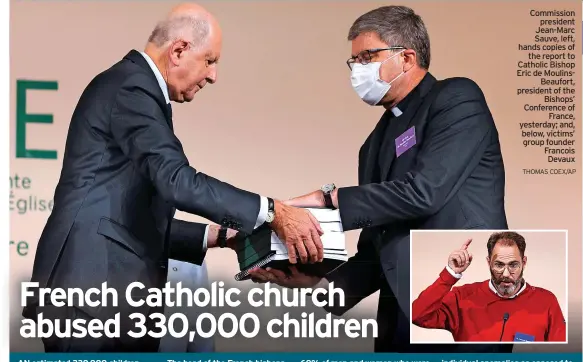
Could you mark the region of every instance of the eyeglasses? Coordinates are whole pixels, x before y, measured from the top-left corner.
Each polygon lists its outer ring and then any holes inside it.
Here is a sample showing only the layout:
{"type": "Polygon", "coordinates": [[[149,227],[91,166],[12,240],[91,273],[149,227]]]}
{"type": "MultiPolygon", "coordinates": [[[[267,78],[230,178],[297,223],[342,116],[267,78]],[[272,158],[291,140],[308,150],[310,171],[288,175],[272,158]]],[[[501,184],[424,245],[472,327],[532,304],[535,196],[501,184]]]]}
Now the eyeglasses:
{"type": "Polygon", "coordinates": [[[516,272],[521,266],[522,265],[518,262],[513,262],[507,265],[507,264],[495,262],[492,268],[495,272],[499,273],[503,273],[506,268],[511,273],[512,273],[516,272]]]}
{"type": "Polygon", "coordinates": [[[407,48],[401,46],[394,46],[386,48],[378,48],[363,50],[359,54],[348,59],[346,62],[350,70],[352,70],[353,64],[358,63],[364,65],[370,63],[374,55],[381,51],[390,50],[402,50],[407,48]]]}

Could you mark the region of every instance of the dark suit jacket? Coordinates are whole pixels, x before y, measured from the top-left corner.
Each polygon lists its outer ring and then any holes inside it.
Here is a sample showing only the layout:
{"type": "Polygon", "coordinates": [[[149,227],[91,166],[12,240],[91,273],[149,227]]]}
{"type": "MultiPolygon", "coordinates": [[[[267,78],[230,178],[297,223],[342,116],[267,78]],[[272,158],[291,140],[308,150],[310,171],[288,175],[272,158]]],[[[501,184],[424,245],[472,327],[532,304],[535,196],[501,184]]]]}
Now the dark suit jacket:
{"type": "MultiPolygon", "coordinates": [[[[497,131],[482,91],[473,81],[465,78],[452,78],[438,82],[429,72],[421,82],[398,106],[404,113],[397,118],[387,110],[359,152],[359,186],[338,189],[339,209],[345,231],[363,228],[360,235],[357,254],[326,278],[344,289],[348,299],[344,308],[328,308],[336,314],[342,314],[366,297],[380,289],[380,298],[378,311],[379,337],[375,342],[375,351],[458,351],[454,346],[421,346],[409,345],[410,295],[410,229],[507,229],[504,203],[505,175],[497,131]],[[396,158],[395,139],[411,127],[415,129],[416,145],[396,158]]],[[[497,350],[492,346],[467,345],[459,347],[471,350],[497,350]]]]}
{"type": "MultiPolygon", "coordinates": [[[[94,78],[83,92],[71,119],[66,144],[61,174],[54,196],[54,207],[40,238],[33,267],[32,281],[38,282],[40,287],[83,288],[100,288],[104,282],[118,290],[119,308],[81,307],[84,312],[96,318],[111,318],[115,312],[124,312],[125,288],[130,282],[139,281],[147,288],[160,287],[166,282],[168,257],[201,265],[204,255],[202,244],[205,225],[173,219],[176,209],[201,216],[228,227],[250,233],[255,225],[260,206],[260,196],[239,189],[199,172],[189,164],[179,139],[174,135],[170,108],[149,65],[139,52],[132,50],[122,60],[94,78]]],[[[32,308],[25,308],[23,315],[32,318],[35,311],[36,300],[31,300],[32,308]]],[[[148,314],[148,306],[132,311],[148,314]]]]}

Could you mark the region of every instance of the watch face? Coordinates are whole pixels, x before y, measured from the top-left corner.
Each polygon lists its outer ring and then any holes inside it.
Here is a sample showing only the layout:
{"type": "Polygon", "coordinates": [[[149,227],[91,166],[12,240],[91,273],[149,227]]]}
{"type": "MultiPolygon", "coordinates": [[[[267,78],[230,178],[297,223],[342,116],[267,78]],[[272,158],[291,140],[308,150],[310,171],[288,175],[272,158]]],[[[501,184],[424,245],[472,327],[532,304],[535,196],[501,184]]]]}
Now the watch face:
{"type": "Polygon", "coordinates": [[[267,223],[271,223],[274,219],[274,213],[272,212],[268,212],[267,214],[266,221],[267,223]]]}
{"type": "Polygon", "coordinates": [[[335,186],[334,184],[327,184],[323,186],[322,186],[321,190],[326,193],[328,193],[334,190],[335,186]]]}

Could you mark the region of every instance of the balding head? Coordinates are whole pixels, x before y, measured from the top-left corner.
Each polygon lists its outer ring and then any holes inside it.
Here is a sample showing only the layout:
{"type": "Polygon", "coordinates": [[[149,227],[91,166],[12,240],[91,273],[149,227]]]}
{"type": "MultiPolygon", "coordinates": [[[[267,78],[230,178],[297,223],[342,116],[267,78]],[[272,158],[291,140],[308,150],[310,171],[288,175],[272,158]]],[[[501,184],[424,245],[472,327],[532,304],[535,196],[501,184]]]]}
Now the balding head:
{"type": "Polygon", "coordinates": [[[173,41],[180,38],[187,39],[193,43],[196,47],[203,46],[211,33],[220,33],[220,27],[214,16],[201,6],[193,3],[185,3],[174,7],[165,18],[158,23],[147,41],[159,48],[163,48],[173,41]]]}
{"type": "Polygon", "coordinates": [[[173,8],[165,18],[158,23],[149,37],[145,52],[152,58],[160,70],[167,83],[171,100],[178,102],[191,101],[194,94],[208,83],[214,83],[216,79],[216,64],[220,56],[222,37],[220,26],[214,16],[201,6],[193,3],[184,3],[173,8]]]}

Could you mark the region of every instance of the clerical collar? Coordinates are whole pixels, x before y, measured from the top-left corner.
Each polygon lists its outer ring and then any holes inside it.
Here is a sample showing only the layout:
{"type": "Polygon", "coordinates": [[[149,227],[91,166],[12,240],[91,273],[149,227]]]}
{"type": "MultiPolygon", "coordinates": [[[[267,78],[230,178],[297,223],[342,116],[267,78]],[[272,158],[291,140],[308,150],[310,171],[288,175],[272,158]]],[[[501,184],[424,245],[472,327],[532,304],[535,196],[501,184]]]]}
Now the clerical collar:
{"type": "Polygon", "coordinates": [[[396,106],[392,108],[391,107],[391,111],[395,117],[399,117],[403,112],[396,106]]]}
{"type": "Polygon", "coordinates": [[[398,117],[402,115],[406,110],[409,104],[414,97],[414,94],[418,93],[421,89],[421,85],[430,78],[429,73],[428,71],[419,83],[412,91],[407,94],[404,99],[399,102],[395,107],[391,108],[391,111],[395,117],[398,117]]]}
{"type": "Polygon", "coordinates": [[[512,299],[516,297],[526,289],[526,281],[523,281],[523,284],[519,291],[517,293],[510,297],[506,297],[501,295],[497,290],[494,285],[491,279],[490,279],[489,283],[489,287],[491,291],[492,291],[498,296],[505,299],[512,299]]]}

